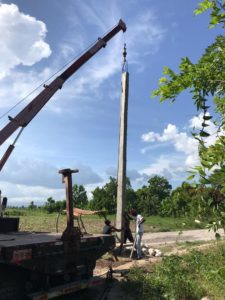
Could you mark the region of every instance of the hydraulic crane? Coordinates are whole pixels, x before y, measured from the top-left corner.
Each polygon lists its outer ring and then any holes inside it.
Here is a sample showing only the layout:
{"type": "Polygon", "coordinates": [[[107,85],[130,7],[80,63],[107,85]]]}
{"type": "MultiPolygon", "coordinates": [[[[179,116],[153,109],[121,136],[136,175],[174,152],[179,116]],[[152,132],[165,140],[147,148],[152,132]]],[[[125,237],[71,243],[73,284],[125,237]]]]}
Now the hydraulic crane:
{"type": "MultiPolygon", "coordinates": [[[[72,173],[76,173],[79,170],[64,169],[59,171],[65,184],[66,190],[66,198],[67,226],[63,233],[18,232],[19,224],[19,218],[6,217],[2,216],[2,212],[6,205],[6,198],[1,199],[1,191],[0,195],[0,300],[18,300],[31,299],[35,300],[46,299],[52,299],[98,283],[93,276],[96,260],[115,247],[115,240],[114,236],[110,235],[97,234],[93,235],[81,233],[78,227],[74,227],[73,220],[72,185],[72,173]]],[[[107,42],[121,30],[126,32],[126,25],[121,19],[118,24],[110,31],[97,41],[63,72],[48,85],[44,85],[44,89],[20,112],[14,117],[9,117],[9,122],[0,132],[0,144],[1,146],[17,129],[21,128],[13,144],[9,146],[5,153],[0,161],[0,171],[14,149],[16,142],[22,131],[57,91],[62,88],[65,81],[70,77],[84,64],[102,48],[106,46],[107,42]]]]}

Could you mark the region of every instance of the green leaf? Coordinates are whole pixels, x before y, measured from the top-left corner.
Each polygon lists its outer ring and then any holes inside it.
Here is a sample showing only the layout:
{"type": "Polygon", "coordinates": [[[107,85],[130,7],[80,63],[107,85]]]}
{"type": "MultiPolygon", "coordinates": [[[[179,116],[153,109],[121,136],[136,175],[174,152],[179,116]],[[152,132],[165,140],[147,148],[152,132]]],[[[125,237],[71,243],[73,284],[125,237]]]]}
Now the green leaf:
{"type": "Polygon", "coordinates": [[[168,81],[166,77],[161,77],[159,80],[159,84],[166,83],[168,81]]]}
{"type": "Polygon", "coordinates": [[[201,127],[208,127],[209,125],[205,123],[200,124],[203,126],[201,127]]]}
{"type": "Polygon", "coordinates": [[[208,120],[212,119],[212,116],[203,116],[203,119],[207,121],[208,120]]]}
{"type": "Polygon", "coordinates": [[[215,235],[215,237],[217,240],[221,238],[221,235],[217,232],[215,235]]]}
{"type": "Polygon", "coordinates": [[[186,179],[189,180],[193,180],[191,179],[195,178],[195,174],[191,175],[186,179]]]}
{"type": "Polygon", "coordinates": [[[204,131],[201,131],[200,134],[201,137],[209,137],[210,135],[210,134],[204,131]]]}

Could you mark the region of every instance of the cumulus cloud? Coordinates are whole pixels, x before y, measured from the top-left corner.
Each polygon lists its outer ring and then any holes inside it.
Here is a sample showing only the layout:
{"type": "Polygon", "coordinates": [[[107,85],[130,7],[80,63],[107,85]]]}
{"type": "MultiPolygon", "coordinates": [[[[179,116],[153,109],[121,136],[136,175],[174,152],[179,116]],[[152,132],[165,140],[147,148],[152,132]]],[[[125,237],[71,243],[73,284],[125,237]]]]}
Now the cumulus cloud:
{"type": "Polygon", "coordinates": [[[140,170],[138,171],[145,176],[146,179],[146,175],[151,176],[158,175],[166,177],[168,180],[172,180],[180,179],[184,176],[184,172],[187,170],[184,164],[184,162],[183,157],[181,157],[173,155],[159,155],[161,156],[157,158],[155,162],[150,165],[150,166],[140,170]]]}
{"type": "MultiPolygon", "coordinates": [[[[50,188],[61,188],[62,186],[61,178],[58,172],[59,169],[64,168],[62,167],[58,168],[48,163],[42,161],[36,160],[27,159],[16,160],[11,158],[4,167],[2,171],[1,170],[0,180],[17,184],[29,186],[40,186],[50,188]]],[[[102,178],[88,166],[80,163],[76,163],[74,169],[79,169],[79,173],[78,173],[73,176],[74,180],[74,183],[86,185],[95,183],[102,182],[102,178]]]]}
{"type": "Polygon", "coordinates": [[[142,140],[145,142],[158,142],[162,143],[171,142],[174,147],[176,151],[185,153],[187,157],[184,163],[184,165],[188,168],[192,167],[198,163],[199,162],[198,155],[198,141],[192,137],[188,136],[186,132],[179,132],[178,128],[174,125],[172,124],[168,124],[166,128],[164,129],[162,134],[157,133],[153,132],[149,132],[145,134],[142,135],[142,140]]]}
{"type": "MultiPolygon", "coordinates": [[[[9,106],[17,102],[62,66],[62,57],[70,58],[76,54],[77,56],[78,49],[77,44],[82,45],[82,51],[87,45],[87,40],[91,40],[89,34],[93,32],[93,26],[100,35],[108,30],[117,23],[121,15],[120,6],[115,2],[111,5],[111,9],[106,8],[106,3],[102,2],[104,14],[99,17],[99,12],[96,12],[96,6],[94,1],[86,5],[83,1],[79,1],[79,14],[74,19],[74,10],[70,9],[73,13],[73,18],[69,17],[68,22],[73,23],[73,34],[68,34],[63,44],[59,38],[60,55],[55,60],[53,66],[38,73],[33,69],[25,72],[24,74],[22,70],[17,69],[10,73],[10,78],[4,76],[14,67],[20,65],[31,65],[40,60],[44,57],[48,57],[51,53],[50,47],[45,41],[47,29],[44,23],[31,16],[23,14],[15,4],[4,4],[0,5],[0,28],[2,32],[8,32],[2,38],[2,44],[5,46],[0,49],[0,55],[3,58],[0,63],[0,78],[5,79],[0,81],[0,99],[11,99],[8,101],[0,101],[0,105],[3,107],[9,106]],[[83,18],[85,18],[85,29],[81,26],[84,22],[83,18]],[[76,32],[76,38],[74,38],[74,29],[76,32]],[[89,16],[87,24],[87,14],[89,16]],[[87,30],[88,23],[90,28],[87,30]]],[[[123,34],[119,34],[109,41],[109,45],[103,50],[105,55],[96,55],[93,60],[88,62],[88,68],[79,70],[79,77],[72,77],[72,84],[63,86],[63,93],[57,93],[54,97],[54,103],[49,102],[47,107],[45,108],[55,113],[71,113],[70,104],[75,101],[82,101],[82,107],[86,104],[87,110],[92,101],[104,99],[103,89],[99,89],[106,81],[109,86],[113,82],[107,80],[113,77],[117,72],[121,70],[122,62],[118,57],[121,57],[123,41],[123,34]],[[66,99],[68,105],[64,105],[66,99]],[[64,101],[61,101],[63,96],[64,101]]],[[[149,8],[143,12],[139,11],[134,17],[127,21],[127,25],[129,29],[126,34],[129,51],[129,64],[135,64],[141,68],[145,65],[142,62],[144,56],[153,54],[157,50],[165,35],[165,30],[149,8]]],[[[115,95],[111,93],[111,97],[118,97],[118,89],[115,95]]],[[[110,90],[115,90],[113,86],[110,90]]]]}
{"type": "Polygon", "coordinates": [[[12,183],[4,181],[0,181],[1,191],[2,189],[2,195],[7,197],[8,199],[8,205],[11,206],[27,206],[32,200],[37,205],[41,205],[50,197],[51,197],[55,200],[60,200],[65,199],[65,189],[63,188],[56,189],[40,186],[29,186],[21,184],[12,183]]]}
{"type": "MultiPolygon", "coordinates": [[[[208,122],[207,120],[207,124],[208,126],[203,130],[210,134],[210,136],[204,139],[206,146],[208,146],[213,145],[216,141],[219,135],[224,135],[225,133],[223,130],[220,130],[220,132],[218,132],[218,128],[214,123],[209,120],[208,122]]],[[[189,128],[192,128],[197,130],[201,130],[202,128],[203,117],[203,113],[202,113],[198,116],[196,116],[192,118],[189,122],[189,128]]],[[[209,113],[206,115],[209,116],[209,113]]]]}
{"type": "MultiPolygon", "coordinates": [[[[92,101],[104,97],[99,88],[104,83],[111,84],[107,80],[112,77],[121,70],[122,64],[122,59],[117,59],[122,56],[122,51],[123,39],[122,32],[114,37],[108,43],[105,49],[101,50],[105,55],[98,55],[88,62],[88,67],[79,71],[79,77],[73,79],[75,82],[64,90],[64,95],[66,99],[83,99],[84,97],[87,102],[87,98],[92,101]],[[90,91],[92,96],[90,98],[90,91]]],[[[84,40],[90,38],[86,35],[93,31],[93,27],[101,35],[117,24],[121,14],[120,7],[116,5],[116,1],[107,5],[103,0],[101,5],[102,13],[96,10],[96,4],[93,0],[87,4],[83,1],[79,1],[79,13],[74,19],[74,9],[70,9],[73,13],[73,17],[68,18],[76,31],[76,40],[74,36],[67,38],[68,42],[61,44],[61,48],[65,50],[63,53],[71,55],[72,49],[77,49],[77,44],[82,44],[83,47],[88,47],[84,40]],[[84,21],[85,17],[85,30],[81,25],[84,21]],[[88,25],[90,26],[89,31],[86,30],[88,25]]],[[[166,30],[162,27],[156,17],[149,8],[144,13],[140,11],[131,19],[126,22],[129,29],[126,33],[127,39],[127,47],[129,50],[129,64],[135,64],[139,71],[143,68],[143,56],[151,55],[157,51],[165,35],[166,30]]],[[[77,3],[74,3],[74,7],[77,11],[77,3]]],[[[58,101],[56,105],[60,105],[58,101]]]]}
{"type": "MultiPolygon", "coordinates": [[[[59,168],[42,161],[25,159],[18,161],[12,158],[6,164],[0,175],[0,183],[1,189],[6,196],[10,198],[10,205],[26,205],[32,201],[33,201],[37,204],[43,204],[47,198],[51,197],[56,200],[60,200],[65,199],[65,188],[63,182],[62,184],[61,175],[57,172],[64,167],[59,168]]],[[[79,169],[79,173],[74,174],[72,178],[73,184],[84,185],[90,193],[90,188],[98,185],[104,182],[102,178],[88,166],[77,162],[72,169],[79,169]]]]}
{"type": "MultiPolygon", "coordinates": [[[[160,147],[160,145],[166,145],[170,144],[174,148],[175,152],[174,152],[169,155],[162,155],[153,163],[150,166],[140,170],[140,173],[144,173],[150,175],[159,174],[169,179],[176,179],[190,169],[199,164],[198,146],[199,144],[197,140],[190,136],[185,132],[179,130],[176,125],[172,124],[168,124],[161,134],[152,131],[142,134],[141,138],[143,142],[148,143],[157,143],[152,146],[155,147],[160,147]],[[176,152],[179,153],[176,156],[176,152]]],[[[214,144],[217,138],[217,128],[210,120],[206,123],[208,124],[207,131],[210,135],[210,136],[204,139],[207,146],[214,144]]],[[[189,120],[189,126],[187,126],[191,129],[202,130],[203,114],[198,115],[189,120]]],[[[144,154],[150,149],[152,149],[151,146],[141,149],[141,153],[144,154]]]]}
{"type": "Polygon", "coordinates": [[[14,4],[0,4],[0,28],[2,33],[1,38],[0,57],[5,59],[0,59],[0,78],[4,77],[8,74],[10,70],[19,65],[30,66],[39,61],[44,57],[48,57],[51,53],[50,47],[44,40],[46,36],[47,29],[44,23],[31,16],[27,15],[19,11],[18,7],[14,4]]]}

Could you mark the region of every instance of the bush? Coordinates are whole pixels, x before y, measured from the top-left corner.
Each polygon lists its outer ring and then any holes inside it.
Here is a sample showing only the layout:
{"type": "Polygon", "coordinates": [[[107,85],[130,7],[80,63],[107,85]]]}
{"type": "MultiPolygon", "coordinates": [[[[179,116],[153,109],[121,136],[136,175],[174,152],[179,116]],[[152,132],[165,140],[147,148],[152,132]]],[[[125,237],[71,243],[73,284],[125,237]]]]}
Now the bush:
{"type": "Polygon", "coordinates": [[[147,271],[147,272],[140,268],[133,268],[129,274],[127,283],[124,283],[127,292],[132,295],[137,294],[138,298],[143,300],[152,299],[166,300],[170,299],[179,300],[198,300],[205,296],[208,296],[212,299],[223,300],[225,293],[225,269],[224,265],[225,255],[225,243],[221,242],[203,252],[194,250],[182,257],[175,256],[165,257],[161,263],[153,265],[151,272],[147,271]]]}

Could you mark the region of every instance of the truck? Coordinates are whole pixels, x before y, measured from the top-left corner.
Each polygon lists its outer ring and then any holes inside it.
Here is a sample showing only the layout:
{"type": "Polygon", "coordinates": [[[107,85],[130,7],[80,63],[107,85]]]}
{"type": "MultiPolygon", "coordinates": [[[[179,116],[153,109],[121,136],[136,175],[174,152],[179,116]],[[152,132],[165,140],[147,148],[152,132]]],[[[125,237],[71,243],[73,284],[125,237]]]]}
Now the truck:
{"type": "MultiPolygon", "coordinates": [[[[6,206],[7,198],[0,195],[0,285],[0,300],[17,300],[30,299],[37,300],[52,299],[101,282],[101,279],[93,277],[93,271],[97,260],[105,253],[112,250],[115,246],[115,238],[110,235],[97,234],[91,235],[82,234],[78,227],[74,225],[72,190],[72,174],[79,171],[68,168],[59,170],[65,185],[66,195],[66,209],[67,221],[63,233],[23,232],[19,230],[19,218],[15,217],[5,217],[3,211],[6,206]]],[[[56,92],[61,89],[65,81],[70,77],[84,64],[100,50],[106,46],[107,42],[119,32],[126,32],[126,24],[120,19],[118,24],[101,38],[100,38],[75,61],[48,85],[44,85],[44,89],[23,109],[14,117],[9,117],[9,122],[0,132],[0,146],[19,128],[19,131],[13,143],[7,149],[0,161],[0,170],[3,168],[14,148],[16,142],[24,129],[56,92]]]]}

